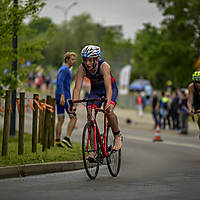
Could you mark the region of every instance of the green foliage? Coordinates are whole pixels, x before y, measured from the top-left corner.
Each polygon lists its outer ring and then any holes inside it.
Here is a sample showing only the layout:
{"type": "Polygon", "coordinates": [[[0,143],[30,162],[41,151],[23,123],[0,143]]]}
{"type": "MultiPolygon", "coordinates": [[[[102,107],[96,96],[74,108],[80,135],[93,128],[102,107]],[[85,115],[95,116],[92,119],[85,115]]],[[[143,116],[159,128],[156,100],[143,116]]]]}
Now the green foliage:
{"type": "MultiPolygon", "coordinates": [[[[9,74],[12,72],[12,62],[16,59],[18,59],[18,64],[17,79],[20,83],[26,80],[26,74],[35,66],[40,65],[44,68],[45,72],[44,74],[48,75],[49,68],[55,71],[62,65],[63,59],[63,54],[67,51],[73,51],[80,55],[80,51],[85,45],[94,44],[101,46],[102,50],[102,58],[106,59],[117,74],[122,66],[128,63],[132,55],[132,44],[130,40],[123,39],[122,30],[122,26],[105,27],[98,23],[94,23],[90,15],[91,14],[84,13],[79,16],[73,17],[71,21],[65,21],[60,25],[54,24],[50,19],[45,17],[41,18],[37,17],[37,14],[44,5],[41,0],[32,1],[28,0],[19,1],[18,6],[14,6],[13,1],[1,1],[1,11],[0,15],[2,23],[0,23],[0,41],[2,45],[0,47],[0,73],[1,71],[0,84],[1,88],[8,86],[14,90],[17,86],[16,81],[6,82],[4,76],[3,72],[5,68],[7,68],[9,75],[5,77],[15,77],[9,74]],[[15,30],[17,30],[18,36],[18,46],[17,55],[12,48],[12,42],[14,30],[13,25],[15,23],[15,30]],[[29,60],[32,64],[31,68],[27,68],[21,63],[27,60],[29,60]],[[30,15],[33,19],[27,24],[23,24],[23,19],[30,15]],[[15,85],[11,85],[11,83],[15,83],[15,85]]],[[[78,56],[76,65],[73,70],[76,71],[78,64],[82,62],[80,56],[78,56]]]]}
{"type": "MultiPolygon", "coordinates": [[[[9,87],[11,89],[16,89],[18,81],[21,76],[17,77],[13,75],[12,64],[15,61],[19,60],[23,57],[29,56],[39,60],[42,57],[40,53],[42,49],[42,44],[44,47],[43,41],[39,40],[33,41],[24,41],[25,38],[22,39],[21,34],[23,35],[25,31],[23,21],[28,15],[32,17],[37,14],[40,10],[45,4],[39,0],[22,0],[17,4],[12,0],[1,0],[0,3],[0,61],[0,90],[5,87],[9,87]],[[17,51],[14,51],[12,46],[13,38],[16,38],[18,36],[18,47],[17,51]],[[4,75],[3,71],[4,71],[5,67],[9,73],[4,75]]],[[[18,69],[19,71],[21,66],[19,62],[18,62],[18,69]]]]}
{"type": "Polygon", "coordinates": [[[200,12],[198,8],[200,4],[199,0],[184,0],[186,1],[178,0],[149,0],[149,2],[155,3],[162,12],[164,17],[161,28],[154,27],[150,24],[146,24],[142,30],[137,32],[136,38],[134,44],[134,51],[133,56],[135,63],[135,70],[132,78],[142,75],[151,81],[154,87],[162,90],[166,85],[166,80],[172,80],[175,87],[186,87],[191,80],[191,75],[194,69],[194,64],[199,54],[200,38],[199,40],[200,26],[200,12]]]}
{"type": "Polygon", "coordinates": [[[52,20],[51,19],[47,17],[42,17],[44,18],[35,18],[27,25],[29,26],[31,30],[35,30],[33,32],[35,36],[39,36],[37,35],[41,33],[46,33],[44,32],[48,31],[49,26],[52,24],[52,20]]]}
{"type": "Polygon", "coordinates": [[[41,0],[26,0],[20,1],[18,8],[13,5],[13,1],[9,0],[0,1],[0,84],[0,90],[8,84],[10,88],[17,87],[16,80],[6,82],[3,73],[5,67],[10,74],[5,76],[9,80],[15,76],[11,73],[13,60],[18,59],[18,80],[21,82],[26,80],[26,74],[40,64],[44,69],[44,74],[47,75],[52,71],[56,72],[63,62],[63,54],[67,51],[74,51],[78,54],[77,63],[73,69],[74,72],[81,62],[80,51],[85,45],[92,44],[99,45],[102,49],[102,58],[106,60],[111,66],[114,74],[118,74],[122,66],[129,63],[133,59],[133,69],[131,79],[132,80],[141,76],[150,80],[154,88],[161,89],[165,88],[167,80],[172,80],[175,87],[186,87],[190,80],[190,76],[194,69],[194,64],[200,53],[200,1],[196,0],[148,0],[152,3],[155,3],[162,13],[164,17],[160,28],[155,27],[148,23],[144,24],[144,28],[138,31],[134,41],[123,38],[122,30],[122,26],[105,26],[94,22],[90,14],[84,13],[78,16],[74,16],[70,21],[65,21],[60,25],[55,24],[47,17],[40,18],[36,16],[37,14],[44,5],[41,0]],[[13,24],[15,24],[18,34],[18,52],[17,56],[12,50],[13,24]],[[20,64],[22,59],[31,61],[32,65],[30,69],[20,64]],[[34,17],[28,24],[23,24],[23,19],[28,16],[34,17]]]}
{"type": "Polygon", "coordinates": [[[76,70],[80,62],[82,62],[80,56],[81,49],[86,45],[93,44],[101,46],[102,50],[102,57],[108,61],[114,67],[114,71],[117,67],[118,71],[125,62],[126,65],[129,61],[132,54],[130,49],[132,46],[131,41],[123,39],[122,31],[121,26],[111,27],[104,27],[100,24],[94,23],[90,15],[86,13],[84,13],[78,16],[74,16],[71,21],[67,22],[65,21],[60,25],[51,24],[46,35],[46,39],[48,42],[48,46],[44,49],[43,54],[45,59],[42,61],[42,65],[45,69],[50,66],[52,66],[57,69],[60,67],[63,61],[63,56],[64,52],[69,51],[75,51],[78,55],[76,67],[73,69],[76,70]]]}

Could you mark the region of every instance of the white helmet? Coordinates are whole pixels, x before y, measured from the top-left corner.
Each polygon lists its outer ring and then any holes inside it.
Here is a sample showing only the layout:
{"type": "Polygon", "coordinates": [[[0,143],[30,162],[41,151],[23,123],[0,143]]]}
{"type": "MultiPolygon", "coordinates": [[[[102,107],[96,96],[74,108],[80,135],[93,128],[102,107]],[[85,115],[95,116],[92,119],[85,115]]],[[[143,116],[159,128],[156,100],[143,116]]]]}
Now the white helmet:
{"type": "Polygon", "coordinates": [[[81,54],[83,58],[86,58],[91,57],[96,58],[100,56],[100,47],[93,45],[88,45],[86,46],[82,49],[82,50],[81,54]]]}

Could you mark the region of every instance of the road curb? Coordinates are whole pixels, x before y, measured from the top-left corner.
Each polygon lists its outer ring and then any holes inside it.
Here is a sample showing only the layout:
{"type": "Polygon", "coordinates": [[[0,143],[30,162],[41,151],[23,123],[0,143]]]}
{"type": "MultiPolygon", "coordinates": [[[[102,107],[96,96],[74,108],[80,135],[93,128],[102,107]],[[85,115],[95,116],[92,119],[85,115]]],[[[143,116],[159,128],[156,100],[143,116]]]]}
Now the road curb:
{"type": "Polygon", "coordinates": [[[70,171],[74,170],[83,169],[83,161],[64,161],[62,162],[51,162],[47,163],[29,164],[15,166],[1,167],[0,168],[0,179],[6,178],[19,177],[23,177],[33,175],[37,175],[41,174],[59,172],[70,171]]]}

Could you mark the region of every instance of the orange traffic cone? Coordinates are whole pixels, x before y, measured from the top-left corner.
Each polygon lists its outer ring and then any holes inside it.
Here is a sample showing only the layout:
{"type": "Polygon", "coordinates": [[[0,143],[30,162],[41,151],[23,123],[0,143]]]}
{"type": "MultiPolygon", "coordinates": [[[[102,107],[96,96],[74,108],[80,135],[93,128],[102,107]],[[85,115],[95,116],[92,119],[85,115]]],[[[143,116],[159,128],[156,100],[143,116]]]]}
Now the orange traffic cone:
{"type": "Polygon", "coordinates": [[[160,130],[160,125],[158,124],[157,123],[156,130],[154,137],[153,142],[160,142],[164,140],[161,139],[160,130]]]}

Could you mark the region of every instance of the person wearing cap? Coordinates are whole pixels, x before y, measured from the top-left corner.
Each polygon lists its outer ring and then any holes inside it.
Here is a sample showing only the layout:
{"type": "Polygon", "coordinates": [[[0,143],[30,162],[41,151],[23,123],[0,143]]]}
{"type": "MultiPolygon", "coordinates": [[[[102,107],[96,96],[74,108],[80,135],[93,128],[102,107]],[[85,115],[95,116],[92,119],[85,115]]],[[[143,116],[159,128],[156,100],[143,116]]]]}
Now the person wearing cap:
{"type": "MultiPolygon", "coordinates": [[[[111,73],[111,68],[109,64],[100,58],[100,47],[93,45],[86,45],[82,50],[81,54],[83,62],[80,65],[78,70],[76,74],[76,79],[75,86],[73,92],[73,100],[78,100],[80,93],[84,77],[86,76],[91,82],[91,88],[89,98],[96,98],[107,97],[107,103],[105,109],[108,113],[108,120],[112,130],[114,137],[114,143],[113,150],[117,150],[121,149],[122,145],[122,137],[118,125],[118,119],[116,115],[113,110],[117,102],[118,93],[118,89],[114,78],[111,73]]],[[[88,112],[88,122],[91,118],[91,107],[89,102],[87,106],[88,112]]],[[[95,107],[101,107],[102,102],[95,102],[95,107]]],[[[74,105],[72,110],[76,110],[76,105],[74,105]]]]}

